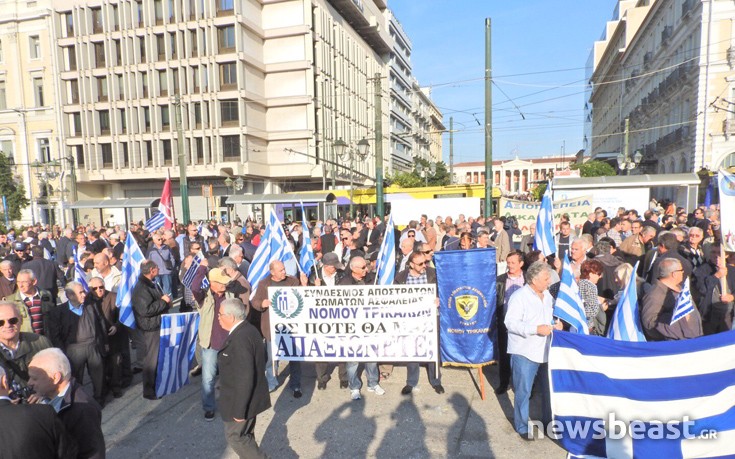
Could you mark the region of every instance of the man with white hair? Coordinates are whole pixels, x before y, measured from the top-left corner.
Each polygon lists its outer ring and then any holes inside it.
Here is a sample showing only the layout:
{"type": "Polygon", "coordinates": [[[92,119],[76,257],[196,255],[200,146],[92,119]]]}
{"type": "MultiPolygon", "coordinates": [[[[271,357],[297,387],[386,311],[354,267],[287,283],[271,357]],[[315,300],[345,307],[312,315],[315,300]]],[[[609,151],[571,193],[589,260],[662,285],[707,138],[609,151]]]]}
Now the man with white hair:
{"type": "Polygon", "coordinates": [[[73,230],[70,228],[66,228],[63,235],[56,244],[56,261],[59,266],[65,267],[68,263],[69,258],[72,256],[72,249],[74,242],[73,235],[73,230]]]}
{"type": "Polygon", "coordinates": [[[75,441],[78,448],[78,457],[89,458],[105,458],[105,442],[101,427],[101,410],[98,404],[88,396],[79,383],[72,377],[70,362],[59,348],[50,348],[41,351],[34,356],[29,367],[29,386],[36,392],[29,399],[30,403],[42,403],[47,404],[54,408],[71,439],[75,441]]]}
{"type": "Polygon", "coordinates": [[[21,313],[24,321],[21,331],[30,332],[45,335],[48,326],[47,319],[49,313],[56,305],[49,292],[41,290],[37,287],[37,281],[35,273],[28,269],[22,269],[18,274],[16,279],[18,288],[14,294],[6,298],[6,301],[13,302],[21,313]]]}
{"type": "Polygon", "coordinates": [[[121,272],[116,267],[111,265],[109,256],[104,253],[99,253],[94,256],[94,265],[95,267],[92,271],[91,277],[98,277],[103,278],[105,290],[116,293],[121,279],[121,272]]]}

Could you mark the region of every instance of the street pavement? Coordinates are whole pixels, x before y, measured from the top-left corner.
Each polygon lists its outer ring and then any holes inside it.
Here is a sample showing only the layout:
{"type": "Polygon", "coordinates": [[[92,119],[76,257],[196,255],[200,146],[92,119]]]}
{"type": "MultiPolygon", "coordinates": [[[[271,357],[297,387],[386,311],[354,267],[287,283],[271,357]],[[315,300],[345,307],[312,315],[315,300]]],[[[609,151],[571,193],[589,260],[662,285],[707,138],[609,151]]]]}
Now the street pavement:
{"type": "MultiPolygon", "coordinates": [[[[442,368],[442,381],[447,393],[437,395],[426,379],[426,371],[422,370],[419,390],[408,396],[399,394],[405,383],[405,367],[397,366],[389,379],[381,382],[387,394],[380,396],[369,393],[363,385],[363,400],[351,402],[348,389],[340,389],[336,368],[326,390],[316,391],[314,364],[303,364],[302,398],[294,399],[288,385],[286,364],[282,362],[280,380],[285,382],[271,396],[273,407],[258,416],[255,432],[258,443],[268,456],[279,459],[299,458],[450,458],[465,457],[488,458],[543,457],[547,459],[565,457],[565,452],[548,438],[531,442],[522,441],[512,429],[512,391],[499,397],[493,393],[492,386],[497,383],[497,366],[484,367],[486,400],[481,400],[477,369],[442,368]]],[[[200,395],[200,378],[196,377],[177,393],[156,401],[143,400],[139,374],[120,399],[109,399],[103,411],[103,426],[109,459],[149,458],[236,458],[234,452],[227,447],[219,414],[212,423],[204,421],[200,395]]],[[[540,414],[540,396],[533,396],[531,414],[535,420],[540,414]]]]}

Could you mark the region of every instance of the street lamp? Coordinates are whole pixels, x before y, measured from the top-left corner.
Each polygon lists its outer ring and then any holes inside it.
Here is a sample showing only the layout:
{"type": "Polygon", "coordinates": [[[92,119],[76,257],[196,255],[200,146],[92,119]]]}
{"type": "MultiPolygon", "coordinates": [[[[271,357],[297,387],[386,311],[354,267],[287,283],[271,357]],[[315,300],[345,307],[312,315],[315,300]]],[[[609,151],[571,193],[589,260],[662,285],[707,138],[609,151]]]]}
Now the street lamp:
{"type": "Polygon", "coordinates": [[[350,217],[354,216],[354,166],[355,156],[357,156],[360,161],[364,161],[367,157],[369,148],[369,141],[364,138],[358,142],[356,148],[351,148],[343,139],[339,138],[334,144],[333,147],[336,155],[345,160],[349,160],[350,178],[350,217]]]}
{"type": "Polygon", "coordinates": [[[634,154],[632,160],[628,155],[623,153],[619,153],[616,157],[618,167],[621,171],[625,171],[625,175],[630,175],[630,170],[634,169],[639,165],[641,161],[643,156],[640,151],[641,150],[636,150],[634,154]]]}
{"type": "Polygon", "coordinates": [[[436,173],[436,163],[431,163],[428,169],[421,164],[417,164],[416,170],[419,175],[424,178],[425,182],[425,186],[428,186],[428,180],[429,176],[433,177],[436,173]]]}

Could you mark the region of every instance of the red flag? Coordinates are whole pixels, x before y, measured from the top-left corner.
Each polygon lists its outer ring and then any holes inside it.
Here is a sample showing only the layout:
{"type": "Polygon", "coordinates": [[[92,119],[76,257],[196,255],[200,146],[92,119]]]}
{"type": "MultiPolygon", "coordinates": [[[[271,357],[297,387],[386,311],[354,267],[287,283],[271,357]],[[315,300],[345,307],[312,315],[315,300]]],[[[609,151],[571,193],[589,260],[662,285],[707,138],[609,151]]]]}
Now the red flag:
{"type": "Polygon", "coordinates": [[[165,181],[160,201],[158,208],[161,213],[165,216],[165,220],[164,227],[167,229],[172,229],[174,220],[173,217],[173,204],[171,190],[171,185],[170,178],[167,177],[165,181]]]}

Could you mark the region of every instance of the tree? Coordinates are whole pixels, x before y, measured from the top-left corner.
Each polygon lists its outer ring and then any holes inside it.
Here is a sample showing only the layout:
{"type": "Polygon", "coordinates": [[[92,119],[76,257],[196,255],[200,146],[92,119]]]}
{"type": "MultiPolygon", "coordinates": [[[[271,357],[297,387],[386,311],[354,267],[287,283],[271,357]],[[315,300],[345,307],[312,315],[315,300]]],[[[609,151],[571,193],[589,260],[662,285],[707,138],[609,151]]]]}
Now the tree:
{"type": "MultiPolygon", "coordinates": [[[[11,167],[9,159],[6,155],[0,152],[0,196],[5,196],[7,201],[7,209],[3,210],[8,213],[9,220],[19,220],[21,217],[21,210],[29,205],[29,201],[26,197],[22,180],[15,180],[13,168],[11,167]]],[[[0,221],[4,221],[5,214],[2,214],[0,221]]]]}
{"type": "Polygon", "coordinates": [[[605,162],[597,160],[593,160],[580,164],[574,164],[570,167],[573,171],[579,169],[581,177],[615,176],[617,173],[614,167],[605,162]]]}
{"type": "Polygon", "coordinates": [[[531,194],[533,197],[535,201],[541,201],[543,196],[546,191],[547,187],[547,183],[545,182],[536,186],[531,190],[531,194]]]}
{"type": "Polygon", "coordinates": [[[446,164],[442,162],[435,162],[435,173],[425,178],[418,173],[416,167],[420,165],[428,170],[432,163],[424,159],[416,158],[413,169],[409,172],[397,172],[388,178],[389,181],[403,188],[414,188],[428,186],[443,186],[451,184],[451,179],[446,164]]]}

